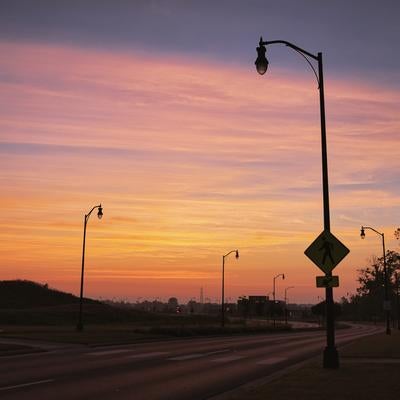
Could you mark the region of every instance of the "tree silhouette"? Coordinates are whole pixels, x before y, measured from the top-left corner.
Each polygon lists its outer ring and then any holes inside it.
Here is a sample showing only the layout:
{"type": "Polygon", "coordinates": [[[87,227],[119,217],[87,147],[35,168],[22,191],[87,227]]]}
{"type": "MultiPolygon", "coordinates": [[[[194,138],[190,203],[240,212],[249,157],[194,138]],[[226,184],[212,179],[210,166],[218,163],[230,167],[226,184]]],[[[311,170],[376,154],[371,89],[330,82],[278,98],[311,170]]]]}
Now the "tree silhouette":
{"type": "MultiPolygon", "coordinates": [[[[357,290],[358,295],[363,296],[381,296],[383,300],[384,286],[384,262],[383,257],[373,257],[370,266],[365,267],[358,270],[359,274],[358,281],[361,285],[357,290]]],[[[395,287],[395,272],[400,273],[400,254],[394,251],[388,250],[386,253],[386,261],[389,293],[392,297],[395,287]]]]}

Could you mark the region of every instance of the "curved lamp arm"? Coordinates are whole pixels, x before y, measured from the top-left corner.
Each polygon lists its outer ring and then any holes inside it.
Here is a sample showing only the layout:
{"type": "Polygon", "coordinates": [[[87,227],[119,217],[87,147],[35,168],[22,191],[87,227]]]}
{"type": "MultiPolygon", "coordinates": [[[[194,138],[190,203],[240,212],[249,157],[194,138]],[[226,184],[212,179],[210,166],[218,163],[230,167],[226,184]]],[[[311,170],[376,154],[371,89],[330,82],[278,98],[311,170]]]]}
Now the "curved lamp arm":
{"type": "Polygon", "coordinates": [[[382,237],[384,237],[384,233],[382,233],[371,227],[366,226],[362,226],[361,228],[361,232],[360,235],[363,239],[365,236],[365,232],[363,232],[367,229],[374,231],[376,233],[382,237]]]}
{"type": "Polygon", "coordinates": [[[259,46],[257,49],[258,55],[257,61],[256,62],[256,66],[259,60],[267,66],[268,62],[265,56],[266,51],[265,46],[272,44],[283,44],[291,48],[301,55],[306,61],[309,65],[313,72],[316,78],[318,85],[319,89],[321,85],[321,80],[319,75],[314,67],[308,58],[309,57],[319,62],[320,64],[320,59],[318,55],[315,55],[297,46],[290,42],[282,40],[264,41],[263,42],[262,37],[260,37],[259,46]]]}
{"type": "Polygon", "coordinates": [[[262,37],[260,37],[260,40],[259,45],[262,46],[266,46],[272,44],[283,44],[293,49],[298,52],[303,54],[314,59],[318,61],[318,56],[315,55],[297,46],[290,42],[282,40],[264,41],[263,42],[262,37]]]}
{"type": "Polygon", "coordinates": [[[85,214],[85,220],[87,221],[89,218],[92,212],[96,209],[98,209],[98,218],[101,219],[103,215],[103,209],[101,203],[100,204],[95,206],[90,210],[88,214],[85,214]]]}
{"type": "Polygon", "coordinates": [[[236,250],[232,250],[226,254],[222,256],[224,257],[222,258],[224,258],[231,254],[232,253],[236,253],[236,258],[239,258],[239,252],[237,248],[236,250]]]}

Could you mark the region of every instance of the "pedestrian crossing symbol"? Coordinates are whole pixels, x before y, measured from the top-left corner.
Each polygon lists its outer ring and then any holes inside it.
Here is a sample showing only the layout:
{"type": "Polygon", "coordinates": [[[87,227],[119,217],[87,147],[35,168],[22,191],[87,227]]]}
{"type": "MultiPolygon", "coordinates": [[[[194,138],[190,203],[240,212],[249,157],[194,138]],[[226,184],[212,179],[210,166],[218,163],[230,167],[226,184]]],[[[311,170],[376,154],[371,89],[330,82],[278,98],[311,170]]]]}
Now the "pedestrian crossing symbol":
{"type": "Polygon", "coordinates": [[[336,238],[330,231],[324,230],[304,252],[307,257],[312,261],[324,272],[328,274],[340,263],[349,252],[349,249],[336,238]]]}

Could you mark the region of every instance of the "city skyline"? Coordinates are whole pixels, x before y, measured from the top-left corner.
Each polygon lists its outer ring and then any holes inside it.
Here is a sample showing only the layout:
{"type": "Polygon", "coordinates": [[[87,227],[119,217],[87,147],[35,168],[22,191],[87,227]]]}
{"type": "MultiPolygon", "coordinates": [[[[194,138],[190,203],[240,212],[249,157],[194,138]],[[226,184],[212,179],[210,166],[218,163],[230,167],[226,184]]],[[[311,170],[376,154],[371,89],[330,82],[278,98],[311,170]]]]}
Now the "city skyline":
{"type": "Polygon", "coordinates": [[[69,8],[66,2],[41,2],[42,6],[32,11],[24,1],[3,2],[0,8],[0,82],[2,94],[0,112],[0,177],[2,185],[0,228],[1,279],[30,279],[78,294],[84,214],[96,204],[103,204],[104,219],[91,218],[88,224],[85,279],[85,296],[134,300],[139,297],[189,299],[203,287],[207,297],[220,298],[221,256],[232,249],[240,249],[240,260],[226,259],[226,297],[266,294],[272,290],[272,277],[280,272],[288,276],[283,285],[280,281],[277,293],[292,285],[291,297],[295,303],[310,303],[325,292],[315,287],[315,276],[323,274],[302,254],[323,229],[319,112],[317,84],[312,72],[300,57],[283,47],[268,47],[270,65],[266,76],[257,75],[254,64],[259,37],[289,40],[307,49],[324,53],[326,109],[332,232],[352,251],[334,272],[340,277],[340,287],[333,290],[336,299],[356,291],[357,269],[364,267],[371,256],[382,256],[380,239],[371,235],[361,242],[358,229],[365,224],[385,233],[387,250],[400,250],[393,233],[399,225],[399,160],[397,152],[400,125],[399,56],[392,51],[396,42],[398,4],[394,2],[358,1],[357,16],[341,2],[328,2],[324,10],[315,10],[315,1],[304,1],[299,22],[297,2],[255,2],[246,6],[238,2],[222,2],[214,7],[211,2],[121,2],[101,2],[94,13],[87,4],[69,8]],[[332,19],[324,26],[320,22],[330,11],[332,19]]]}

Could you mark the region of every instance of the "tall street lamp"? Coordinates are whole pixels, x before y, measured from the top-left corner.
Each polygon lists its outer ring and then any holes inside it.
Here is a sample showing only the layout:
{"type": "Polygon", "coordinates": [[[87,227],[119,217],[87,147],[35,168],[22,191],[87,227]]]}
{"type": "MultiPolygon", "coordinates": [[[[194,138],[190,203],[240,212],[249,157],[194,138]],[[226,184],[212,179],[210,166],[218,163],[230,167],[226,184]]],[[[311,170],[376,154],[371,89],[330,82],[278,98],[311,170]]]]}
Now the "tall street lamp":
{"type": "Polygon", "coordinates": [[[386,334],[389,335],[391,334],[390,319],[390,310],[391,306],[389,297],[388,282],[388,278],[386,260],[386,256],[385,243],[384,234],[378,231],[371,227],[366,227],[362,226],[360,233],[361,238],[364,239],[365,237],[365,230],[368,229],[373,231],[377,234],[381,236],[382,240],[383,253],[384,279],[384,308],[386,316],[386,334]]]}
{"type": "Polygon", "coordinates": [[[288,286],[290,287],[286,287],[285,290],[284,300],[285,304],[285,324],[287,324],[287,302],[288,300],[287,295],[287,291],[294,288],[294,286],[288,286]]]}
{"type": "Polygon", "coordinates": [[[83,303],[83,295],[84,273],[85,250],[86,233],[86,229],[88,220],[92,212],[96,209],[98,209],[98,211],[97,215],[99,219],[101,219],[103,215],[103,209],[100,203],[99,205],[95,206],[90,210],[88,214],[85,214],[84,219],[84,231],[83,238],[82,261],[81,278],[80,287],[80,292],[79,313],[77,327],[77,331],[83,331],[82,313],[83,303]]]}
{"type": "MultiPolygon", "coordinates": [[[[273,44],[283,44],[294,50],[304,58],[313,71],[318,83],[320,107],[321,141],[322,163],[323,202],[324,230],[330,232],[329,192],[328,177],[327,152],[325,112],[322,54],[320,51],[315,55],[289,42],[283,40],[263,41],[261,36],[257,50],[258,57],[255,62],[257,72],[262,75],[266,72],[269,64],[266,55],[266,46],[273,44]],[[317,61],[318,65],[318,73],[315,69],[309,59],[317,61]]],[[[323,364],[324,368],[338,368],[339,364],[339,358],[335,343],[334,309],[333,292],[333,287],[326,287],[326,334],[327,344],[324,350],[323,359],[323,364]]],[[[331,272],[326,275],[332,276],[331,272]]]]}
{"type": "Polygon", "coordinates": [[[224,292],[224,273],[225,257],[226,257],[232,253],[235,253],[235,256],[237,260],[239,257],[239,253],[238,249],[234,250],[233,250],[222,256],[222,289],[221,308],[221,324],[222,328],[224,328],[225,322],[225,311],[224,292]]]}
{"type": "Polygon", "coordinates": [[[275,311],[276,293],[276,284],[275,282],[277,278],[282,277],[283,281],[285,279],[285,275],[282,273],[283,274],[279,274],[275,276],[274,275],[273,282],[273,305],[272,309],[273,313],[273,322],[275,328],[276,322],[275,315],[275,311]]]}

